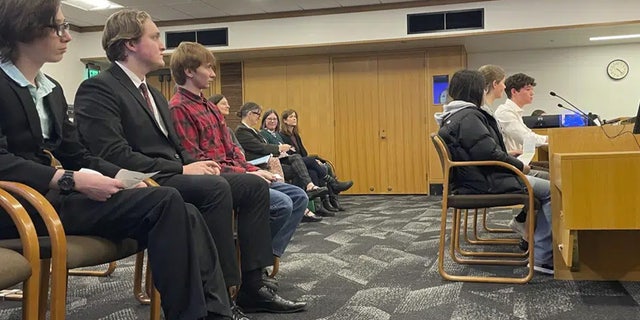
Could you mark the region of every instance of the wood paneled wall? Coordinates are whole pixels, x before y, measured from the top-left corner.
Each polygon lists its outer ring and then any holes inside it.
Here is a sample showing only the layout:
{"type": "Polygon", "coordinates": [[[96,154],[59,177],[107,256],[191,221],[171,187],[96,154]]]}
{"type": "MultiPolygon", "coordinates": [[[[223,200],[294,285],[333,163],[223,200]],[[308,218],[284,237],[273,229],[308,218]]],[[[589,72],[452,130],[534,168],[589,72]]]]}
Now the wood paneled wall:
{"type": "Polygon", "coordinates": [[[253,101],[262,106],[263,110],[274,109],[280,114],[286,109],[293,109],[297,112],[300,132],[306,148],[310,154],[317,154],[331,161],[335,161],[334,120],[334,111],[332,99],[330,57],[304,57],[270,60],[250,60],[244,62],[243,82],[244,86],[244,102],[253,101]]]}

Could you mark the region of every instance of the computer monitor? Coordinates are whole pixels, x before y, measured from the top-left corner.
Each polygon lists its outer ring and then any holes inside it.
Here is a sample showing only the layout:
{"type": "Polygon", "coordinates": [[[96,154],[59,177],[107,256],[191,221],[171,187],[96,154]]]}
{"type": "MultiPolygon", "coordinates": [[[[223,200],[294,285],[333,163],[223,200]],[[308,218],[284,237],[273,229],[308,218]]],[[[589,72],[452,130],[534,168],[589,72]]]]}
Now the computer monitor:
{"type": "Polygon", "coordinates": [[[561,126],[561,116],[556,114],[557,115],[552,115],[530,116],[523,116],[523,121],[527,127],[532,129],[537,128],[556,128],[561,126]]]}
{"type": "Polygon", "coordinates": [[[587,120],[583,115],[577,114],[563,114],[562,116],[561,114],[562,122],[562,127],[577,127],[591,125],[589,124],[593,122],[591,120],[587,120]]]}
{"type": "Polygon", "coordinates": [[[635,124],[633,130],[633,134],[640,134],[640,105],[639,105],[635,121],[635,124]]]}

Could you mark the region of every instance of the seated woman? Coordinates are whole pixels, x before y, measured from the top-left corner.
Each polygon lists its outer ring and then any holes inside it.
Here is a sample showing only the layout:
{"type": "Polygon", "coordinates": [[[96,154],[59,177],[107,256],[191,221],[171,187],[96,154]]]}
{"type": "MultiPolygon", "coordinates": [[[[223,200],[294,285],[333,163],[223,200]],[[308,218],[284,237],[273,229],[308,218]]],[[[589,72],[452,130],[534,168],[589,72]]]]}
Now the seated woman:
{"type": "Polygon", "coordinates": [[[353,181],[348,181],[342,182],[338,181],[331,169],[331,166],[326,163],[326,161],[317,156],[309,157],[308,153],[303,144],[299,132],[297,119],[297,112],[291,108],[282,112],[283,121],[280,133],[284,143],[291,145],[294,147],[289,153],[296,153],[301,155],[307,168],[311,168],[318,165],[322,166],[327,173],[326,175],[320,177],[326,181],[329,188],[329,195],[328,204],[342,211],[343,210],[337,199],[337,193],[348,190],[353,185],[353,181]]]}
{"type": "MultiPolygon", "coordinates": [[[[225,118],[230,112],[230,108],[227,98],[220,94],[216,94],[208,99],[220,113],[225,118]]],[[[236,137],[234,132],[227,126],[225,121],[224,126],[228,132],[232,142],[235,147],[243,154],[241,156],[244,160],[244,151],[241,146],[236,137]]],[[[317,216],[307,208],[304,212],[302,222],[317,222],[322,220],[322,217],[317,216]]],[[[278,164],[279,165],[278,159],[275,159],[278,164]]],[[[236,155],[236,157],[240,157],[240,155],[236,155]]],[[[274,173],[274,171],[270,170],[274,173]]]]}
{"type": "MultiPolygon", "coordinates": [[[[261,107],[257,104],[252,102],[244,103],[237,115],[243,120],[236,129],[236,136],[240,144],[244,150],[246,159],[250,161],[270,154],[274,156],[280,156],[281,153],[285,153],[290,150],[291,146],[286,144],[280,145],[272,145],[267,143],[264,139],[252,126],[258,124],[261,113],[261,107]]],[[[305,189],[310,199],[327,194],[328,188],[318,186],[313,183],[305,166],[301,159],[289,158],[293,171],[297,177],[302,183],[301,187],[305,189]]]]}
{"type": "MultiPolygon", "coordinates": [[[[506,162],[526,173],[531,169],[514,157],[508,154],[495,118],[481,108],[487,91],[484,78],[479,71],[462,70],[454,73],[449,86],[449,94],[454,100],[444,106],[444,111],[435,115],[436,121],[441,127],[438,133],[448,147],[453,161],[480,161],[493,160],[506,162]]],[[[493,193],[497,194],[508,193],[526,193],[526,187],[513,172],[501,168],[481,167],[466,167],[455,171],[450,182],[452,186],[452,193],[465,194],[493,193]]],[[[534,270],[548,274],[553,274],[553,257],[551,227],[551,201],[549,181],[530,176],[526,176],[533,188],[534,195],[541,204],[541,214],[536,214],[536,223],[534,236],[535,254],[535,261],[534,270]]]]}

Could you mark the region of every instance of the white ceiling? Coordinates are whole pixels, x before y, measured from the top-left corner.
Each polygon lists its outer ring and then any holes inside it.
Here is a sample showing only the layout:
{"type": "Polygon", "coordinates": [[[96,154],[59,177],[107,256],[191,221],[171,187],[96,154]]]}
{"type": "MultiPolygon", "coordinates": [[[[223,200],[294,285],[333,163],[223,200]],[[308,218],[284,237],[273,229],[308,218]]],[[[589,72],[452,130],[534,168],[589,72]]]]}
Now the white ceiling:
{"type": "MultiPolygon", "coordinates": [[[[402,49],[455,45],[464,45],[468,53],[507,50],[522,50],[611,44],[634,43],[640,42],[639,39],[598,42],[591,42],[587,39],[592,36],[640,33],[640,23],[568,28],[549,30],[531,30],[479,35],[452,35],[438,39],[413,39],[407,38],[378,43],[372,43],[331,46],[322,45],[314,47],[290,48],[284,51],[275,49],[245,52],[228,52],[224,49],[216,50],[216,55],[222,59],[226,57],[240,58],[256,56],[313,54],[402,49]]],[[[345,7],[416,1],[421,0],[115,0],[115,2],[127,7],[146,11],[150,13],[156,21],[165,21],[269,13],[345,7]]],[[[83,27],[103,25],[109,15],[118,10],[112,10],[89,12],[65,5],[62,9],[68,21],[75,25],[83,27]]]]}
{"type": "MultiPolygon", "coordinates": [[[[146,11],[157,21],[165,21],[217,17],[284,12],[347,7],[354,6],[370,5],[417,1],[421,0],[111,0],[126,7],[146,11]]],[[[74,25],[82,27],[103,25],[109,15],[118,10],[85,11],[63,4],[63,11],[68,21],[74,25]]]]}

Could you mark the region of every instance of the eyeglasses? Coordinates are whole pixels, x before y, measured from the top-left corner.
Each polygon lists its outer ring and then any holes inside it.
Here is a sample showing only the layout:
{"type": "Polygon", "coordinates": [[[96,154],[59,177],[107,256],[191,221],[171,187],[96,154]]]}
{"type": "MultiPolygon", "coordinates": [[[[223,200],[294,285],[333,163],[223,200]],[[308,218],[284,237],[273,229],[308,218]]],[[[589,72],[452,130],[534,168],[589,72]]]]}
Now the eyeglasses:
{"type": "Polygon", "coordinates": [[[250,113],[257,115],[259,117],[261,114],[261,112],[254,111],[250,111],[250,113]]]}
{"type": "Polygon", "coordinates": [[[267,118],[266,121],[276,122],[278,119],[274,118],[273,119],[267,118]]]}
{"type": "Polygon", "coordinates": [[[64,22],[60,24],[54,24],[47,27],[49,27],[55,30],[57,36],[60,37],[64,37],[66,33],[70,30],[70,25],[67,21],[64,22]]]}

